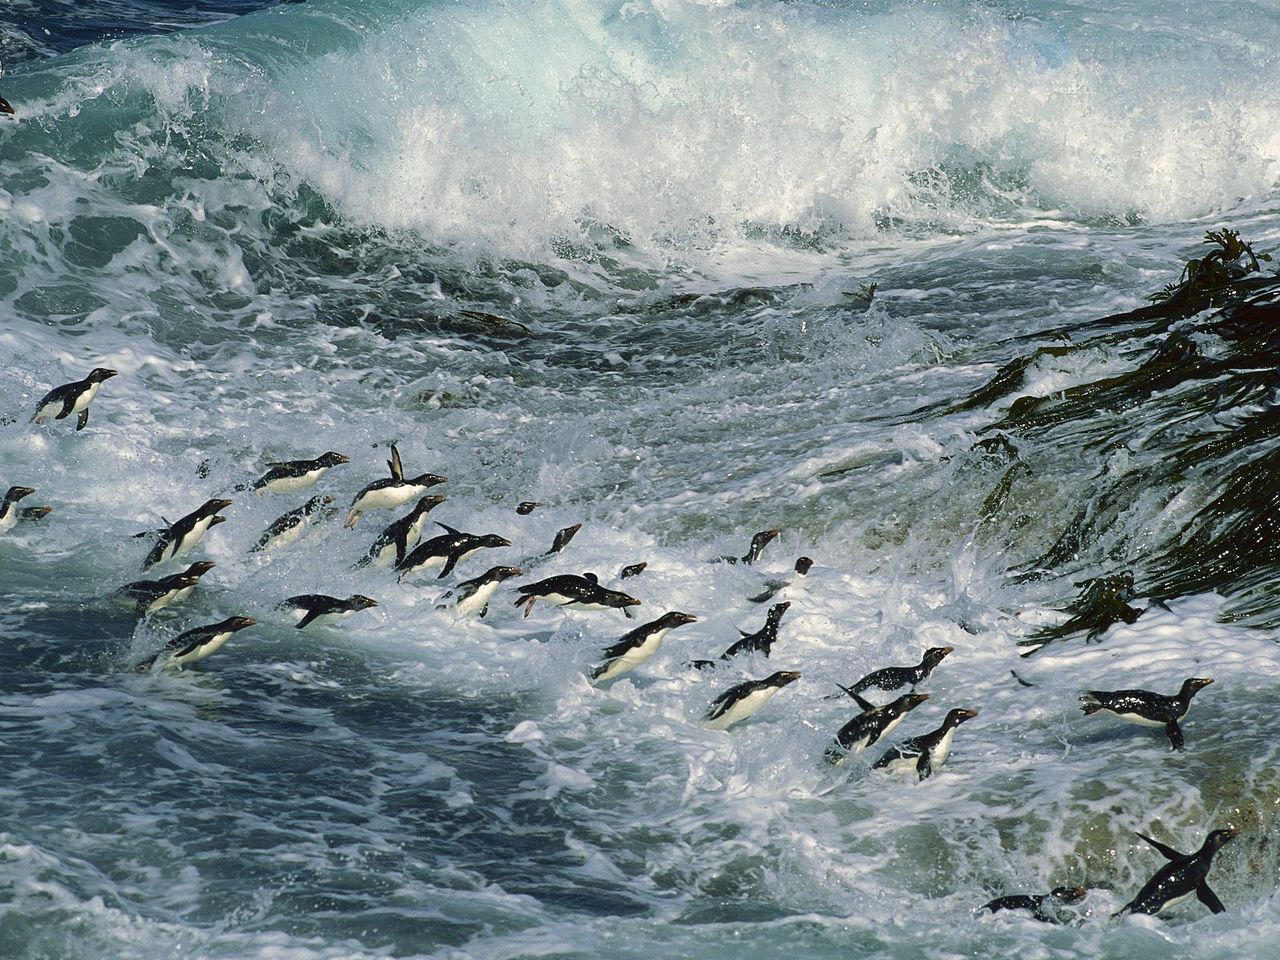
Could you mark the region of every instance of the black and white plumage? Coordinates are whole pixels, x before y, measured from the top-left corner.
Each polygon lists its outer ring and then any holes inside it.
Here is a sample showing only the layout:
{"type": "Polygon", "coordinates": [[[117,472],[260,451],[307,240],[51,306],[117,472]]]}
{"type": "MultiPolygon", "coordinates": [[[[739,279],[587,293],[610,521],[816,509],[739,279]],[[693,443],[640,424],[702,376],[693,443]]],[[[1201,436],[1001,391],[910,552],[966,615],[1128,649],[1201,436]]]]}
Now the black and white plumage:
{"type": "Polygon", "coordinates": [[[196,546],[212,526],[225,521],[225,517],[218,515],[219,511],[232,504],[230,499],[215,498],[207,501],[194,511],[159,532],[158,540],[143,562],[142,569],[146,570],[160,563],[175,559],[188,553],[196,546]]]}
{"type": "Polygon", "coordinates": [[[423,494],[432,486],[446,482],[447,477],[431,474],[424,474],[409,478],[405,478],[402,463],[396,444],[391,444],[391,458],[387,461],[390,476],[371,483],[358,492],[353,499],[344,525],[348,528],[354,528],[363,513],[373,509],[385,509],[398,507],[423,494]]]}
{"type": "Polygon", "coordinates": [[[826,763],[836,765],[844,762],[849,754],[860,752],[888,735],[904,720],[907,713],[928,700],[929,694],[903,694],[887,705],[876,707],[855,694],[855,697],[863,711],[853,718],[838,731],[833,742],[824,753],[826,763]]]}
{"type": "Polygon", "coordinates": [[[268,463],[268,470],[250,485],[250,489],[260,495],[268,493],[296,493],[313,487],[328,470],[336,466],[350,462],[350,457],[330,451],[315,459],[268,463]]]}
{"type": "Polygon", "coordinates": [[[15,111],[11,104],[1,96],[0,98],[0,113],[14,115],[15,111]]]}
{"type": "Polygon", "coordinates": [[[365,556],[357,563],[358,567],[373,565],[388,567],[402,562],[410,550],[418,544],[428,521],[429,512],[446,501],[446,497],[439,495],[429,495],[420,498],[410,511],[387,526],[373,543],[365,556]]]}
{"type": "Polygon", "coordinates": [[[231,617],[217,623],[191,629],[169,640],[161,651],[138,664],[137,669],[141,671],[148,670],[160,660],[165,667],[181,668],[204,659],[216,652],[236,632],[256,624],[256,619],[249,617],[231,617]]]}
{"type": "Polygon", "coordinates": [[[536,601],[540,599],[563,606],[584,610],[607,609],[621,609],[631,617],[629,607],[639,605],[641,601],[624,593],[603,587],[594,573],[587,572],[580,576],[570,574],[553,576],[518,588],[520,595],[513,605],[524,608],[524,617],[528,617],[536,601]]]}
{"type": "Polygon", "coordinates": [[[560,552],[569,544],[582,527],[582,523],[577,523],[562,529],[557,532],[554,538],[551,546],[543,556],[550,556],[560,552]]]}
{"type": "Polygon", "coordinates": [[[782,688],[799,679],[802,674],[794,671],[779,671],[762,680],[751,680],[738,684],[723,692],[713,700],[704,718],[712,729],[723,730],[752,716],[782,688]]]}
{"type": "Polygon", "coordinates": [[[622,567],[619,573],[619,579],[627,579],[641,574],[648,566],[648,562],[639,562],[622,567]]]}
{"type": "Polygon", "coordinates": [[[18,520],[25,522],[37,522],[43,519],[50,514],[53,510],[52,506],[43,505],[20,508],[18,515],[18,520]]]}
{"type": "Polygon", "coordinates": [[[769,609],[764,626],[753,633],[740,631],[742,638],[729,647],[722,655],[720,659],[727,659],[744,653],[759,652],[768,657],[777,638],[777,633],[781,619],[790,606],[790,602],[780,602],[769,609]]]}
{"type": "Polygon", "coordinates": [[[1225,908],[1206,881],[1214,856],[1223,845],[1238,835],[1238,827],[1213,830],[1206,838],[1200,849],[1192,854],[1184,854],[1143,834],[1136,834],[1170,861],[1152,877],[1132,900],[1118,911],[1116,915],[1127,913],[1155,914],[1169,907],[1174,906],[1194,895],[1215,914],[1224,912],[1225,908]]]}
{"type": "Polygon", "coordinates": [[[1180,750],[1185,742],[1178,721],[1186,715],[1192,699],[1200,689],[1214,682],[1208,678],[1189,678],[1184,681],[1178,695],[1168,696],[1142,690],[1090,691],[1080,697],[1083,713],[1088,716],[1103,710],[1113,713],[1121,719],[1134,724],[1164,728],[1174,750],[1180,750]]]}
{"type": "Polygon", "coordinates": [[[598,683],[608,681],[635,668],[655,655],[662,641],[671,630],[682,625],[696,622],[696,617],[679,611],[671,611],[648,623],[638,626],[626,634],[604,651],[604,659],[590,674],[592,681],[598,683]]]}
{"type": "Polygon", "coordinates": [[[1084,886],[1059,886],[1046,894],[1026,895],[1008,895],[996,898],[979,907],[978,911],[987,911],[994,913],[1006,910],[1029,910],[1034,919],[1044,922],[1058,922],[1052,910],[1059,905],[1076,903],[1088,893],[1084,886]]]}
{"type": "Polygon", "coordinates": [[[543,505],[542,502],[534,501],[525,501],[519,503],[516,508],[517,515],[529,515],[537,508],[543,505]]]}
{"type": "Polygon", "coordinates": [[[212,561],[199,561],[189,565],[185,571],[154,580],[142,580],[127,584],[116,591],[116,595],[135,604],[139,615],[149,613],[185,599],[194,589],[202,577],[216,566],[212,561]]]}
{"type": "Polygon", "coordinates": [[[35,488],[14,485],[8,488],[3,499],[0,503],[0,534],[12,528],[18,521],[20,514],[19,501],[35,492],[35,488]]]}
{"type": "Polygon", "coordinates": [[[891,771],[914,769],[921,781],[932,775],[946,760],[950,753],[956,730],[959,725],[977,716],[979,711],[964,709],[951,709],[940,727],[928,733],[907,739],[897,746],[890,749],[873,765],[873,769],[887,769],[891,771]]]}
{"type": "MultiPolygon", "coordinates": [[[[791,585],[793,581],[773,579],[766,581],[763,590],[747,599],[752,602],[763,603],[773,598],[777,593],[791,585]]],[[[797,580],[806,576],[811,568],[813,563],[812,559],[806,556],[797,558],[794,568],[797,580]]]]}
{"type": "Polygon", "coordinates": [[[507,579],[524,574],[523,568],[514,566],[494,566],[478,577],[460,583],[441,597],[436,609],[451,609],[456,616],[468,616],[478,611],[481,618],[486,615],[489,603],[498,586],[507,579]]]}
{"type": "MultiPolygon", "coordinates": [[[[907,685],[913,690],[919,684],[926,680],[934,669],[954,648],[950,646],[930,648],[925,652],[920,663],[913,666],[898,666],[879,669],[868,674],[849,687],[840,686],[846,695],[853,696],[874,688],[889,692],[893,692],[907,685]]],[[[838,694],[828,698],[838,698],[838,694]]]]}
{"type": "Polygon", "coordinates": [[[337,515],[337,510],[331,506],[335,500],[334,496],[318,495],[310,498],[305,504],[280,516],[265,529],[254,546],[250,548],[250,552],[259,552],[283,548],[301,537],[311,525],[322,519],[330,519],[337,515]]]}
{"type": "Polygon", "coordinates": [[[87,424],[89,417],[89,406],[95,398],[102,383],[106,380],[117,375],[117,371],[105,368],[95,368],[83,379],[55,387],[42,397],[36,407],[32,422],[43,423],[50,419],[63,419],[78,413],[76,431],[82,430],[87,424]]]}
{"type": "Polygon", "coordinates": [[[445,530],[444,534],[422,542],[395,565],[401,579],[411,574],[440,567],[437,579],[446,576],[460,562],[480,550],[511,546],[511,541],[497,534],[478,535],[462,532],[437,521],[436,525],[445,530]]]}
{"type": "Polygon", "coordinates": [[[377,601],[365,596],[356,594],[344,599],[320,594],[290,596],[276,608],[292,610],[297,620],[296,629],[302,629],[313,624],[324,624],[348,617],[359,611],[378,606],[377,601]]]}
{"type": "Polygon", "coordinates": [[[715,557],[711,562],[720,563],[753,565],[758,560],[765,547],[773,540],[779,536],[781,531],[776,528],[757,532],[753,537],[746,553],[742,557],[730,556],[715,557]]]}

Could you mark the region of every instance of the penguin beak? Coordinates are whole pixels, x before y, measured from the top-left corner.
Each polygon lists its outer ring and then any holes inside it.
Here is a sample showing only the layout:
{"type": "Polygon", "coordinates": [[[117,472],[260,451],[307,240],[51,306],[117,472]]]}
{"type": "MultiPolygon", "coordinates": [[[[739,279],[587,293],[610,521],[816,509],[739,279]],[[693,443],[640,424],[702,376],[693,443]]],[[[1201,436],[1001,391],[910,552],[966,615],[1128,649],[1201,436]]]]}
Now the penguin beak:
{"type": "Polygon", "coordinates": [[[793,671],[781,671],[777,674],[778,686],[785,686],[801,678],[801,673],[793,671]]]}
{"type": "Polygon", "coordinates": [[[956,711],[957,721],[962,722],[975,718],[980,714],[978,710],[961,709],[956,711]]]}
{"type": "Polygon", "coordinates": [[[238,630],[243,629],[257,624],[257,620],[251,617],[237,617],[232,620],[233,629],[238,630]]]}

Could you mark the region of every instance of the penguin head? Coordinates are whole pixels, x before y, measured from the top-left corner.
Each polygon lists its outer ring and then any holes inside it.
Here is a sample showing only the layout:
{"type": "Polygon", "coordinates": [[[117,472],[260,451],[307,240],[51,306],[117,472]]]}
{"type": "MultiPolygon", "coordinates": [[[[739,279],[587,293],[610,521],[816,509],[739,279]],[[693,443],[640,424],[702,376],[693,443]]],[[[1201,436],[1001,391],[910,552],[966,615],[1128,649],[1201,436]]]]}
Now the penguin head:
{"type": "Polygon", "coordinates": [[[490,533],[482,536],[478,538],[480,544],[485,547],[492,548],[506,547],[511,545],[511,541],[506,538],[496,534],[490,533]]]}
{"type": "Polygon", "coordinates": [[[432,510],[446,501],[447,497],[440,495],[430,495],[420,498],[415,507],[414,512],[419,515],[424,514],[432,510]]]}
{"type": "Polygon", "coordinates": [[[672,611],[665,614],[661,619],[663,623],[673,627],[696,622],[697,618],[690,614],[679,611],[672,611]]]}
{"type": "Polygon", "coordinates": [[[953,728],[966,721],[974,718],[979,715],[977,710],[965,709],[952,709],[948,713],[944,721],[944,725],[949,728],[953,728]]]}
{"type": "Polygon", "coordinates": [[[534,501],[525,501],[517,504],[516,511],[518,515],[527,515],[531,513],[538,507],[544,505],[540,502],[534,501]]]}
{"type": "Polygon", "coordinates": [[[35,488],[20,486],[11,486],[7,491],[4,499],[9,502],[15,502],[25,497],[35,493],[35,488]]]}
{"type": "Polygon", "coordinates": [[[1212,684],[1214,680],[1210,678],[1189,678],[1184,681],[1180,692],[1179,697],[1188,699],[1196,694],[1199,690],[1208,685],[1212,684]]]}
{"type": "Polygon", "coordinates": [[[812,566],[814,561],[810,558],[806,556],[801,556],[796,560],[794,569],[797,574],[802,576],[807,575],[812,566]]]}
{"type": "Polygon", "coordinates": [[[231,505],[234,501],[224,498],[214,498],[206,501],[197,512],[202,515],[213,514],[231,505]]]}
{"type": "Polygon", "coordinates": [[[1204,846],[1210,850],[1215,851],[1223,845],[1236,837],[1240,833],[1239,828],[1235,827],[1229,827],[1218,829],[1211,832],[1206,839],[1204,846]]]}
{"type": "Polygon", "coordinates": [[[211,561],[197,561],[189,565],[187,569],[182,575],[197,578],[201,577],[215,567],[215,563],[211,561]]]}
{"type": "Polygon", "coordinates": [[[924,655],[924,660],[933,667],[939,663],[947,656],[954,651],[954,647],[947,646],[943,647],[928,648],[924,655]]]}
{"type": "Polygon", "coordinates": [[[780,621],[783,615],[789,608],[791,604],[789,601],[784,601],[772,606],[768,612],[767,619],[775,624],[780,621]]]}
{"type": "Polygon", "coordinates": [[[238,616],[229,618],[223,623],[227,628],[233,631],[237,631],[255,625],[257,621],[253,617],[238,616]]]}
{"type": "Polygon", "coordinates": [[[511,566],[494,566],[482,576],[487,581],[496,581],[500,582],[511,577],[522,575],[524,571],[521,567],[511,566]]]}
{"type": "Polygon", "coordinates": [[[317,464],[326,468],[330,468],[350,462],[350,458],[342,454],[332,451],[328,451],[316,459],[317,464]]]}
{"type": "Polygon", "coordinates": [[[1066,886],[1060,886],[1052,890],[1050,895],[1062,903],[1073,903],[1081,899],[1086,895],[1087,891],[1085,887],[1081,886],[1070,887],[1066,886]]]}
{"type": "Polygon", "coordinates": [[[796,671],[777,671],[765,680],[766,683],[772,686],[780,688],[785,686],[801,678],[801,673],[796,671]]]}
{"type": "Polygon", "coordinates": [[[350,596],[347,600],[348,606],[353,610],[361,610],[378,606],[378,601],[366,596],[357,594],[350,596]]]}
{"type": "Polygon", "coordinates": [[[900,712],[906,712],[911,710],[923,703],[929,699],[929,694],[923,694],[909,693],[900,696],[888,706],[895,707],[900,712]]]}
{"type": "Polygon", "coordinates": [[[440,475],[426,473],[404,481],[410,485],[428,487],[447,482],[447,477],[440,475]]]}
{"type": "Polygon", "coordinates": [[[107,368],[95,368],[89,374],[86,379],[95,383],[100,383],[110,378],[118,375],[118,371],[107,368]]]}

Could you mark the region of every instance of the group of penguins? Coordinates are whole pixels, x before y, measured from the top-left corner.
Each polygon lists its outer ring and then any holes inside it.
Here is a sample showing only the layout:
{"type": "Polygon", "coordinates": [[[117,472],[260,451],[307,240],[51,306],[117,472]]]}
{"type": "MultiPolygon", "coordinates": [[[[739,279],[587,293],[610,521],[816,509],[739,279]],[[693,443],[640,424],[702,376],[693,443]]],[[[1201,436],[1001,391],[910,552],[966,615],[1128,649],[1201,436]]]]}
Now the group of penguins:
{"type": "MultiPolygon", "coordinates": [[[[429,473],[407,477],[395,444],[390,445],[389,475],[366,485],[351,499],[344,526],[353,529],[365,512],[415,505],[384,529],[358,564],[392,567],[401,578],[434,569],[441,578],[478,551],[512,545],[500,534],[469,534],[437,522],[443,534],[423,540],[430,511],[446,499],[426,492],[447,478],[429,473]]],[[[919,664],[876,669],[832,697],[850,697],[861,711],[839,730],[823,757],[833,766],[887,738],[928,695],[914,691],[955,648],[937,647],[926,650],[919,664]],[[892,701],[878,706],[862,696],[873,689],[891,694],[906,689],[892,701]]],[[[1239,833],[1234,827],[1211,831],[1198,851],[1188,855],[1138,833],[1168,861],[1117,915],[1128,912],[1154,914],[1194,895],[1215,914],[1225,909],[1206,881],[1216,851],[1239,833]]],[[[1197,692],[1213,680],[1189,677],[1175,696],[1141,690],[1091,691],[1081,697],[1085,716],[1105,711],[1131,723],[1163,727],[1175,751],[1184,745],[1180,724],[1197,692]]],[[[538,600],[580,610],[619,609],[630,618],[640,599],[602,585],[593,573],[558,575],[519,586],[514,604],[527,617],[538,600]]],[[[606,649],[589,676],[594,683],[609,682],[653,658],[667,632],[696,620],[695,616],[674,610],[634,628],[606,649]]],[[[892,746],[871,767],[914,772],[923,781],[947,760],[958,726],[978,715],[976,710],[950,709],[939,728],[892,746]]],[[[140,670],[182,668],[211,656],[236,632],[255,625],[254,618],[239,616],[184,631],[136,666],[140,670]]],[[[782,689],[801,677],[797,671],[778,671],[763,679],[739,683],[714,698],[704,718],[709,727],[722,731],[751,717],[782,689]]],[[[154,534],[154,542],[141,567],[146,571],[189,554],[233,501],[216,497],[154,534]]],[[[118,374],[113,369],[95,368],[84,379],[52,388],[37,404],[32,423],[75,418],[77,432],[88,424],[90,407],[102,383],[118,374]]],[[[198,560],[179,573],[128,583],[116,593],[143,615],[185,599],[214,564],[198,560]]],[[[270,463],[264,475],[244,487],[257,494],[292,494],[312,488],[329,469],[350,462],[343,454],[328,452],[315,459],[270,463]]],[[[343,598],[306,593],[286,599],[279,608],[293,612],[298,630],[378,606],[374,599],[358,594],[343,598]]],[[[494,566],[479,576],[457,584],[440,599],[458,615],[484,615],[500,584],[525,572],[517,566],[494,566]]],[[[337,516],[333,496],[315,496],[269,525],[252,550],[274,550],[301,536],[313,522],[337,516]]],[[[1020,909],[1045,922],[1059,919],[1057,905],[1075,903],[1087,893],[1082,886],[1062,886],[1045,894],[1004,896],[990,901],[978,910],[1020,909]]],[[[721,661],[754,651],[768,657],[790,602],[773,603],[760,630],[745,633],[722,654],[721,661]]],[[[38,521],[51,512],[49,507],[21,507],[19,502],[35,492],[32,487],[10,486],[0,504],[0,534],[21,520],[38,521]]],[[[718,557],[714,562],[752,565],[780,531],[773,529],[757,532],[743,556],[718,557]]],[[[582,525],[560,530],[545,557],[563,550],[582,525]]],[[[789,583],[771,579],[752,601],[767,602],[789,583]]],[[[621,568],[619,580],[639,575],[647,564],[637,563],[621,568]]],[[[807,575],[813,560],[801,556],[793,568],[798,578],[807,575]]],[[[524,516],[542,504],[526,500],[515,509],[524,516]]],[[[716,661],[694,660],[689,665],[702,670],[716,661]]]]}

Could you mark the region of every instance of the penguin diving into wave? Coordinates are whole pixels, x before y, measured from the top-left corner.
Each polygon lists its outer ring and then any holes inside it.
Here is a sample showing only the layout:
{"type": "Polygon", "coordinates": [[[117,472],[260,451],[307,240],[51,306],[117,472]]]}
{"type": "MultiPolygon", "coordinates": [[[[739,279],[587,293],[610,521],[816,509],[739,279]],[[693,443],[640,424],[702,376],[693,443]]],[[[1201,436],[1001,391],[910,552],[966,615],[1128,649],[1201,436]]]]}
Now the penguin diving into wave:
{"type": "Polygon", "coordinates": [[[1134,898],[1117,912],[1116,917],[1125,913],[1155,914],[1194,895],[1215,914],[1224,912],[1225,907],[1207,884],[1207,876],[1216,853],[1223,845],[1238,836],[1239,828],[1230,827],[1211,831],[1198,851],[1192,854],[1185,854],[1142,834],[1136,834],[1170,861],[1148,881],[1134,898]]]}
{"type": "Polygon", "coordinates": [[[254,625],[256,621],[250,617],[231,617],[223,621],[189,630],[168,641],[160,652],[140,662],[136,668],[140,673],[147,670],[163,657],[165,667],[174,667],[179,669],[207,658],[223,646],[233,633],[254,625]]]}
{"type": "Polygon", "coordinates": [[[84,379],[61,385],[52,389],[38,402],[31,422],[41,424],[50,419],[64,419],[73,414],[79,414],[75,430],[80,431],[87,425],[89,418],[89,406],[96,396],[101,385],[106,380],[119,374],[116,370],[104,368],[94,368],[84,379]]]}
{"type": "Polygon", "coordinates": [[[349,529],[354,528],[363,513],[373,509],[394,508],[424,494],[429,487],[446,482],[447,477],[431,474],[423,474],[406,480],[397,446],[393,443],[391,447],[391,458],[387,461],[390,477],[374,481],[359,491],[353,499],[344,526],[349,529]]]}

